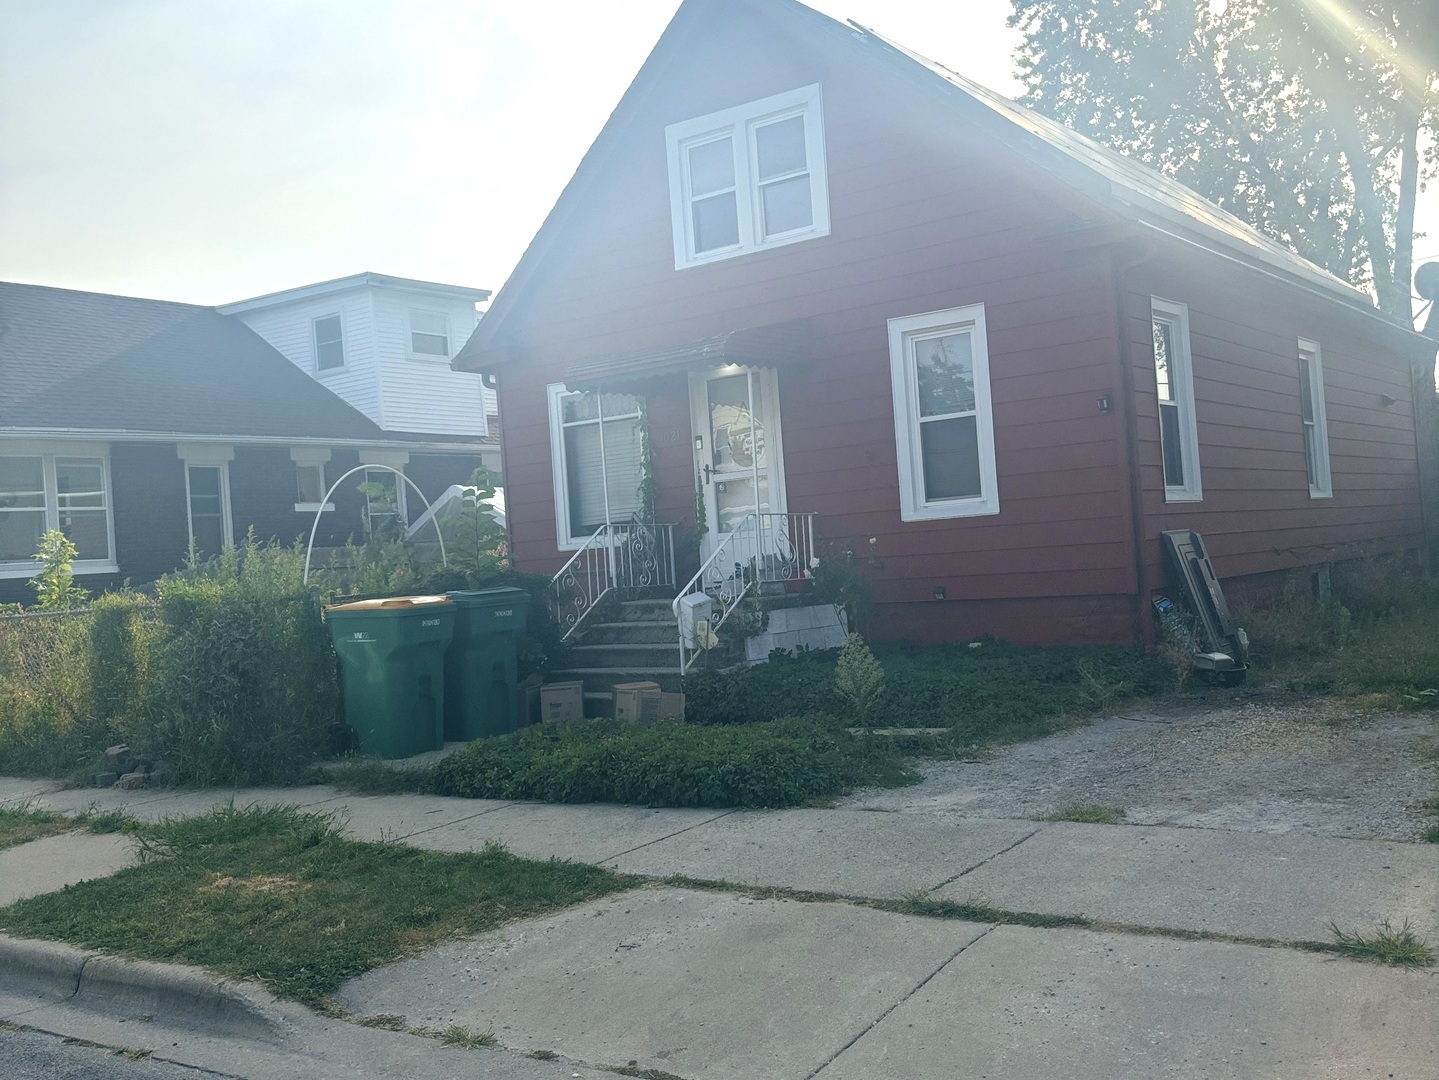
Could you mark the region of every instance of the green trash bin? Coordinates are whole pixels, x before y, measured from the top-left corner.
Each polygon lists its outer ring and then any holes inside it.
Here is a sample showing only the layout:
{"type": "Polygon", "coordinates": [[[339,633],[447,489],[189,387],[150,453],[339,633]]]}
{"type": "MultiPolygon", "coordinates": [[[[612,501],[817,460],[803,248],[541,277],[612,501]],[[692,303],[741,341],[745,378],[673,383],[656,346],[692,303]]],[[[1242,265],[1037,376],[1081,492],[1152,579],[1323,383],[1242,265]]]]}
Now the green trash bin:
{"type": "Polygon", "coordinates": [[[445,652],[453,633],[456,606],[445,596],[409,596],[356,602],[326,607],[326,619],[341,666],[346,721],[357,733],[360,753],[385,758],[402,758],[441,748],[444,725],[445,685],[445,652]]]}
{"type": "Polygon", "coordinates": [[[446,741],[464,741],[513,732],[518,726],[517,650],[519,637],[525,626],[530,596],[521,589],[505,587],[474,591],[457,591],[446,594],[455,606],[455,630],[446,655],[444,733],[446,741]]]}

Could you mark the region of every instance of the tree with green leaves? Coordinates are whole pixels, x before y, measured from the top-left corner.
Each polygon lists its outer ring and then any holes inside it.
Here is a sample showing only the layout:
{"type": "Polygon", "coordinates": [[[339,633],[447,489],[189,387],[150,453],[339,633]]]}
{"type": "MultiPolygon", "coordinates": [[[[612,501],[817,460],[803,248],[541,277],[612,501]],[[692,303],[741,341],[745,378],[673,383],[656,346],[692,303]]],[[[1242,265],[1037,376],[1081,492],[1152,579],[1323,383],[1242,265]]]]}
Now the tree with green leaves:
{"type": "Polygon", "coordinates": [[[1027,103],[1096,140],[1169,174],[1336,275],[1372,290],[1382,310],[1406,322],[1410,319],[1415,204],[1422,185],[1439,171],[1439,4],[1434,0],[1015,0],[1010,23],[1025,35],[1016,57],[1027,103]]]}

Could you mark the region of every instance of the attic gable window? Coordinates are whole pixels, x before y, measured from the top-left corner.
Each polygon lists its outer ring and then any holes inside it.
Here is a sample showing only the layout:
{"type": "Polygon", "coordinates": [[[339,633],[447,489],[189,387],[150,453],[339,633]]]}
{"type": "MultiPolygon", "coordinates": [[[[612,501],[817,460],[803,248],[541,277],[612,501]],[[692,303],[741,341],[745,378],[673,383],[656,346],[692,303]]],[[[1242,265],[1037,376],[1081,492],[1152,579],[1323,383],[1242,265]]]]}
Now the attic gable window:
{"type": "Polygon", "coordinates": [[[409,314],[410,325],[411,353],[416,356],[445,358],[449,357],[449,339],[445,313],[411,310],[409,314]]]}
{"type": "Polygon", "coordinates": [[[830,234],[830,230],[819,84],[813,85],[667,127],[666,131],[676,269],[680,269],[830,234]]]}
{"type": "Polygon", "coordinates": [[[335,370],[344,367],[345,363],[341,316],[336,314],[319,317],[313,320],[313,336],[317,371],[335,370]]]}

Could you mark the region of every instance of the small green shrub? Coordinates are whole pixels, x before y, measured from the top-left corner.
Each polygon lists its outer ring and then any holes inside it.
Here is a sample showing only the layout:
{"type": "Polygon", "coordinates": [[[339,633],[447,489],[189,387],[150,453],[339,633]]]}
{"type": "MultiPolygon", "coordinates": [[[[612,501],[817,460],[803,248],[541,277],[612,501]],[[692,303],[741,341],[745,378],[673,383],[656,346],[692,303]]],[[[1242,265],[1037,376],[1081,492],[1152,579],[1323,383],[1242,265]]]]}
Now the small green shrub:
{"type": "Polygon", "coordinates": [[[849,705],[856,722],[867,728],[872,726],[872,716],[885,692],[885,671],[861,636],[856,633],[849,633],[839,653],[836,663],[835,681],[836,689],[849,705]]]}
{"type": "Polygon", "coordinates": [[[42,563],[42,570],[32,581],[32,587],[37,591],[39,609],[51,611],[66,610],[82,606],[89,600],[89,592],[73,583],[72,565],[79,552],[76,546],[60,530],[49,530],[42,537],[38,548],[32,557],[42,563]]]}
{"type": "Polygon", "coordinates": [[[812,716],[737,727],[703,727],[675,720],[643,728],[600,719],[562,726],[540,725],[505,738],[482,740],[436,764],[429,783],[436,793],[476,798],[527,799],[566,803],[611,802],[659,806],[771,807],[792,806],[828,799],[862,785],[912,783],[914,775],[892,754],[864,746],[830,717],[812,716]]]}

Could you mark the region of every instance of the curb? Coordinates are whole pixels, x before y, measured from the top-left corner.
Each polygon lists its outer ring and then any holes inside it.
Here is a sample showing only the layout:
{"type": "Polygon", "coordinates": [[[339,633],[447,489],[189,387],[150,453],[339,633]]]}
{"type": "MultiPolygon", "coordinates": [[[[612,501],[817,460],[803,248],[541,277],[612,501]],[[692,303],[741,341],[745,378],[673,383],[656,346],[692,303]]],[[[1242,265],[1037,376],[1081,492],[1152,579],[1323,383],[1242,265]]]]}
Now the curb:
{"type": "Polygon", "coordinates": [[[257,987],[225,980],[199,968],[131,960],[81,950],[67,944],[33,939],[21,939],[0,934],[0,989],[100,1012],[154,1017],[161,1022],[192,1029],[205,1034],[277,1042],[286,1031],[273,998],[257,987]]]}

